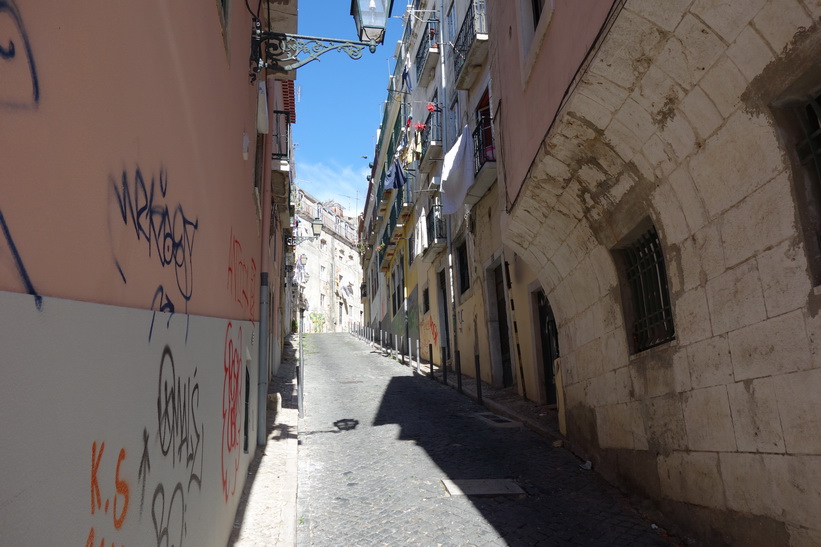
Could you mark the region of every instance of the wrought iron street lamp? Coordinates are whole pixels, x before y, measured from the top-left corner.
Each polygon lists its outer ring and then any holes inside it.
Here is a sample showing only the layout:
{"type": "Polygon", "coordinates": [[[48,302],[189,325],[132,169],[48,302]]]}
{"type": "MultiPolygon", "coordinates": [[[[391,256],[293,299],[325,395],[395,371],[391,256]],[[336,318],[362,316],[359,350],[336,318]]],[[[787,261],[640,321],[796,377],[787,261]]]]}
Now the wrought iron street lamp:
{"type": "Polygon", "coordinates": [[[259,73],[263,69],[278,71],[291,71],[317,59],[321,55],[332,50],[344,51],[351,59],[357,60],[362,57],[363,50],[366,46],[372,54],[376,51],[376,46],[383,43],[387,22],[390,16],[394,0],[351,0],[351,14],[355,20],[359,41],[342,40],[319,37],[296,35],[262,30],[260,20],[255,18],[252,33],[250,64],[253,73],[259,73]],[[264,44],[264,59],[261,51],[264,44]]]}
{"type": "Polygon", "coordinates": [[[288,238],[288,245],[295,246],[302,242],[306,241],[313,240],[320,236],[322,231],[323,225],[322,218],[316,217],[311,223],[312,232],[312,236],[295,236],[288,238]]]}

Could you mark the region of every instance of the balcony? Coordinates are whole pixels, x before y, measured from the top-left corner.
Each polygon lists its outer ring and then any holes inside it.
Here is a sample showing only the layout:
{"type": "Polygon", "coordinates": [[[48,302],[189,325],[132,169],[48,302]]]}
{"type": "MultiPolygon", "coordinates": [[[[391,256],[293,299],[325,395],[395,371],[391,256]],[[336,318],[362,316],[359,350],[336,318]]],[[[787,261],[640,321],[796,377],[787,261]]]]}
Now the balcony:
{"type": "Polygon", "coordinates": [[[432,79],[435,73],[436,66],[439,60],[439,21],[435,20],[431,20],[426,23],[416,55],[415,64],[416,68],[417,84],[418,87],[426,87],[432,79]]]}
{"type": "MultiPolygon", "coordinates": [[[[288,111],[273,111],[272,126],[272,141],[271,174],[272,200],[279,205],[280,222],[287,225],[291,213],[288,206],[291,192],[291,152],[292,148],[291,135],[291,127],[292,113],[288,111]]],[[[263,158],[261,151],[259,158],[263,158]]]]}
{"type": "Polygon", "coordinates": [[[474,183],[468,190],[465,200],[465,205],[473,205],[481,199],[495,181],[497,173],[496,164],[495,144],[493,140],[491,122],[489,117],[482,117],[473,133],[474,165],[474,183]]]}
{"type": "Polygon", "coordinates": [[[441,212],[441,205],[432,205],[427,214],[427,239],[425,248],[423,252],[423,260],[429,263],[433,261],[439,253],[445,248],[447,243],[445,222],[441,212]]]}
{"type": "Polygon", "coordinates": [[[477,75],[478,70],[486,61],[488,53],[488,30],[486,14],[486,0],[472,0],[455,42],[452,55],[453,65],[453,71],[456,75],[455,88],[465,90],[470,89],[477,75]]]}
{"type": "Polygon", "coordinates": [[[422,172],[428,173],[433,169],[437,161],[442,160],[443,147],[441,123],[441,112],[437,110],[429,113],[425,123],[425,127],[421,132],[422,146],[420,168],[422,172]]]}

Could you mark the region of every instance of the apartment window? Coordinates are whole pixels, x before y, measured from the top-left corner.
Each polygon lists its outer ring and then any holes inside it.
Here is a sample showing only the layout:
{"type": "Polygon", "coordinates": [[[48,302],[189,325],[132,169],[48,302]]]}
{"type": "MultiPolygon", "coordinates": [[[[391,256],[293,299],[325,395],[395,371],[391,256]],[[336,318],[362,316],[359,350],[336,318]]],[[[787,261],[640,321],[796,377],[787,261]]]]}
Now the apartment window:
{"type": "Polygon", "coordinates": [[[615,251],[620,263],[621,271],[625,323],[630,330],[630,345],[632,353],[637,353],[675,339],[675,334],[665,266],[661,245],[656,229],[652,224],[640,230],[638,234],[615,251]]]}
{"type": "Polygon", "coordinates": [[[409,253],[408,260],[410,266],[413,262],[415,257],[416,252],[415,243],[415,228],[409,237],[408,244],[408,251],[409,253]]]}
{"type": "Polygon", "coordinates": [[[325,304],[325,294],[320,294],[320,307],[323,308],[324,308],[325,304]]]}
{"type": "Polygon", "coordinates": [[[423,291],[423,313],[428,313],[430,309],[429,294],[429,290],[430,289],[426,288],[423,291]]]}
{"type": "Polygon", "coordinates": [[[470,284],[469,266],[468,257],[467,246],[466,242],[462,242],[457,248],[457,265],[459,280],[459,289],[461,295],[470,288],[470,284]]]}
{"type": "Polygon", "coordinates": [[[230,0],[217,0],[218,15],[220,22],[225,49],[227,54],[229,52],[230,38],[229,32],[230,26],[229,13],[230,15],[230,0]]]}
{"type": "Polygon", "coordinates": [[[537,27],[543,11],[544,10],[545,0],[531,0],[532,16],[533,21],[533,25],[534,31],[536,27],[537,27]]]}
{"type": "Polygon", "coordinates": [[[447,112],[447,126],[448,130],[447,139],[447,147],[450,148],[461,134],[459,102],[458,97],[458,92],[454,91],[454,95],[447,112]]]}

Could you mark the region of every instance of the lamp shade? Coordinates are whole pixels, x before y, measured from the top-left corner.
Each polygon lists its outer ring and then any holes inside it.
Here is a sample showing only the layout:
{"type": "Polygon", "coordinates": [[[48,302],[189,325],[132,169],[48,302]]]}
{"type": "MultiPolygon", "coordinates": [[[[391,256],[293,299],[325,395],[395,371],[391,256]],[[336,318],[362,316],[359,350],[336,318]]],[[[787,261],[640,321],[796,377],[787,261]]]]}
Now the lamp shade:
{"type": "Polygon", "coordinates": [[[393,0],[352,0],[351,5],[351,14],[355,20],[358,36],[361,41],[379,44],[383,43],[386,26],[392,10],[393,0]]]}
{"type": "Polygon", "coordinates": [[[317,237],[321,234],[322,230],[323,224],[322,220],[318,217],[316,217],[312,222],[312,229],[314,237],[317,237]]]}

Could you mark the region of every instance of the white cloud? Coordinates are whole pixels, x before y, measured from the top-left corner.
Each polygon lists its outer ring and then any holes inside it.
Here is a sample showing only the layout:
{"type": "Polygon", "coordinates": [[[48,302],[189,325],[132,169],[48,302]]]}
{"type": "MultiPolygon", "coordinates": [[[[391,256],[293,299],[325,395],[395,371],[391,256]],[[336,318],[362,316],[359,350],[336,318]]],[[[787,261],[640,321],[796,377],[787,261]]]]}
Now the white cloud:
{"type": "Polygon", "coordinates": [[[321,201],[333,200],[344,206],[346,215],[356,217],[363,207],[368,184],[366,178],[370,171],[367,160],[363,158],[361,166],[343,165],[334,162],[330,164],[320,163],[297,163],[296,170],[296,185],[316,198],[321,201]]]}

